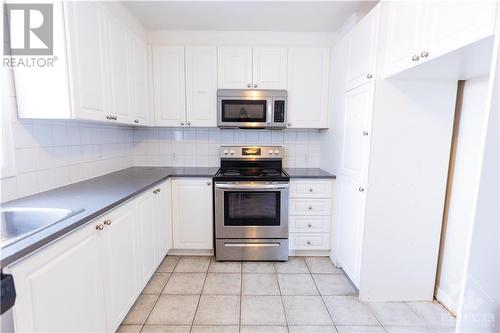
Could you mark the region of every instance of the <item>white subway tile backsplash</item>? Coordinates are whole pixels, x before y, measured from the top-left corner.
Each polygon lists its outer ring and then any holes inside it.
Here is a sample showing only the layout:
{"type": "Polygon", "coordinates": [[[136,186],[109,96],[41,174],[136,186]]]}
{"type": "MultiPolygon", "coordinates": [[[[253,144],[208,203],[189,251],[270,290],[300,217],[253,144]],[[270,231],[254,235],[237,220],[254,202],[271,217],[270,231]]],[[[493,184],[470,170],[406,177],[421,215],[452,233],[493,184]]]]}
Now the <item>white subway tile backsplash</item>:
{"type": "Polygon", "coordinates": [[[220,165],[219,156],[220,146],[227,145],[277,145],[284,146],[284,165],[288,167],[319,167],[319,154],[320,140],[319,135],[313,134],[318,130],[256,130],[188,128],[190,129],[157,128],[158,136],[144,135],[141,129],[134,130],[134,165],[190,166],[206,167],[220,165]],[[159,150],[150,148],[157,145],[159,150]]]}

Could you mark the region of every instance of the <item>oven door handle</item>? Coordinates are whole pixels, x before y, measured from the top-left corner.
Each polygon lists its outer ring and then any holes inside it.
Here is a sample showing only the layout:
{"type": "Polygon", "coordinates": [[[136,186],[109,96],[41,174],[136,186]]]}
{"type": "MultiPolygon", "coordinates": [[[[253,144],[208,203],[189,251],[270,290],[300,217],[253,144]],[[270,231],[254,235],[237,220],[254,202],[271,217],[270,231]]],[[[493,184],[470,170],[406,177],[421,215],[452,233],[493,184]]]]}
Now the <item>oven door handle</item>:
{"type": "Polygon", "coordinates": [[[280,245],[280,243],[225,243],[224,246],[227,247],[279,247],[280,245]]]}
{"type": "Polygon", "coordinates": [[[257,190],[255,191],[266,189],[286,189],[290,186],[287,184],[273,184],[257,185],[251,186],[247,185],[229,184],[216,184],[215,187],[217,188],[224,189],[228,189],[249,190],[257,190]]]}

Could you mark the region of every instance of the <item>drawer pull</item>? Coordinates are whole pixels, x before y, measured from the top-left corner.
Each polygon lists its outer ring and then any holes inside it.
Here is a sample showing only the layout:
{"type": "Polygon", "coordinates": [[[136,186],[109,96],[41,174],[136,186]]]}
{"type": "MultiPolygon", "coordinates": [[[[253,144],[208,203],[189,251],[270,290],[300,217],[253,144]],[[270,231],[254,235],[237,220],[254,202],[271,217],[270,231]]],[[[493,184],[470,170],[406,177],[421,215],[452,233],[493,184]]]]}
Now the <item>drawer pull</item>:
{"type": "Polygon", "coordinates": [[[104,224],[109,226],[109,224],[110,226],[112,222],[110,222],[112,221],[108,219],[103,222],[104,224]]]}
{"type": "Polygon", "coordinates": [[[313,226],[310,224],[306,225],[310,228],[313,226]]]}
{"type": "Polygon", "coordinates": [[[308,245],[311,245],[311,241],[307,240],[309,241],[306,241],[307,246],[308,245]]]}
{"type": "Polygon", "coordinates": [[[98,224],[97,226],[96,224],[96,229],[100,231],[102,231],[104,229],[104,225],[102,224],[98,224]]]}
{"type": "Polygon", "coordinates": [[[309,192],[313,192],[313,188],[309,188],[309,192]]]}
{"type": "Polygon", "coordinates": [[[227,247],[279,247],[280,245],[280,243],[225,243],[224,246],[227,247]]]}
{"type": "Polygon", "coordinates": [[[314,207],[310,206],[308,208],[309,210],[313,210],[311,209],[314,207]]]}

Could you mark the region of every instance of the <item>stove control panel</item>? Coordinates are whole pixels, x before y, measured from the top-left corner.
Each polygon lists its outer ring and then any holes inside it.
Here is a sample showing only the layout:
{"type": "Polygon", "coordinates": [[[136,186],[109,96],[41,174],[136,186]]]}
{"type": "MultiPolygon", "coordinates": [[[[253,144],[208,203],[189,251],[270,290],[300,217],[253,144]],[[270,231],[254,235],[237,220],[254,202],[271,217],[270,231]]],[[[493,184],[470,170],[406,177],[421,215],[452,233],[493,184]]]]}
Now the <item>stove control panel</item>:
{"type": "Polygon", "coordinates": [[[220,149],[220,158],[225,159],[282,159],[283,155],[283,147],[279,146],[222,146],[220,149]]]}

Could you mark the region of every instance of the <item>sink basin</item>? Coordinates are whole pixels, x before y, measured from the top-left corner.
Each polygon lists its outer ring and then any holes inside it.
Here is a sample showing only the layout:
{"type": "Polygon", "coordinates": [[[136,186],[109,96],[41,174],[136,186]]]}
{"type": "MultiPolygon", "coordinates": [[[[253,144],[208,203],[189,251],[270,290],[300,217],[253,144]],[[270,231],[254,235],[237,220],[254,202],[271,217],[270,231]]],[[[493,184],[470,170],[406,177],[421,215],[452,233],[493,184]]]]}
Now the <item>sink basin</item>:
{"type": "Polygon", "coordinates": [[[7,208],[0,210],[1,215],[0,236],[0,243],[2,247],[18,241],[34,233],[73,216],[83,211],[85,209],[79,209],[75,210],[54,208],[7,208]]]}

